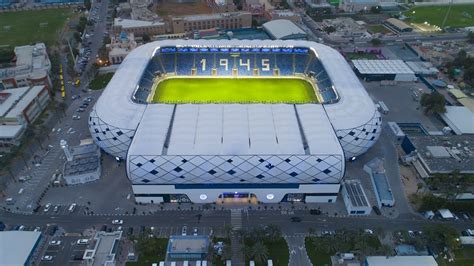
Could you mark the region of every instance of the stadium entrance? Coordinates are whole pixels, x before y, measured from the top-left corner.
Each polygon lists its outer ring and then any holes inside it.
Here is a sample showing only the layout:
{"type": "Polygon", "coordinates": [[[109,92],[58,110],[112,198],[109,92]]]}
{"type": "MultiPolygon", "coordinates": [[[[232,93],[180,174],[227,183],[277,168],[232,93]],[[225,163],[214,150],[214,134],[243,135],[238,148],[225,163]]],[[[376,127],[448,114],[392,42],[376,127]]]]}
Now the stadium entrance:
{"type": "Polygon", "coordinates": [[[218,200],[217,203],[220,204],[257,204],[258,200],[255,194],[246,192],[225,192],[220,195],[218,200]]]}

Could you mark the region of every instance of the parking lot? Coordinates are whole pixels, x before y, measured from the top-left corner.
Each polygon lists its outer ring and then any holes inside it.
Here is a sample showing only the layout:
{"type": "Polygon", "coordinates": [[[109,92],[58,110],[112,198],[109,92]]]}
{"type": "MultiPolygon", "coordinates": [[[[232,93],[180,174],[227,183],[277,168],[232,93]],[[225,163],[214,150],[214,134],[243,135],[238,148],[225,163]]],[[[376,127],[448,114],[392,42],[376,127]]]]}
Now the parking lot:
{"type": "Polygon", "coordinates": [[[433,115],[428,116],[423,113],[423,109],[419,103],[419,98],[422,93],[430,93],[429,89],[421,82],[400,82],[394,85],[388,85],[384,86],[380,85],[380,82],[362,82],[374,102],[382,101],[385,103],[389,110],[388,114],[382,116],[383,121],[393,121],[399,123],[419,123],[428,131],[440,131],[444,126],[442,122],[433,115]],[[418,95],[418,99],[414,99],[414,91],[418,95]]]}
{"type": "Polygon", "coordinates": [[[88,245],[81,245],[77,244],[77,241],[82,238],[79,236],[62,236],[52,238],[48,243],[47,248],[42,256],[43,259],[41,260],[40,265],[82,265],[82,257],[87,246],[88,245]],[[44,260],[45,256],[51,256],[53,260],[44,260]],[[58,241],[54,245],[52,241],[58,241]]]}

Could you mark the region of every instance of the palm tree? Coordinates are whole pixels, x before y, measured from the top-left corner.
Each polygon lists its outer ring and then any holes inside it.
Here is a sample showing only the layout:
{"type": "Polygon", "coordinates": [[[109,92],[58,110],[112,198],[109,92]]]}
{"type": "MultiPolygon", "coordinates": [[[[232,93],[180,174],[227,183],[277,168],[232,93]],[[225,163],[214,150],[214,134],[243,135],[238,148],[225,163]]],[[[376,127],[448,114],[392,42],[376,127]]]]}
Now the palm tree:
{"type": "Polygon", "coordinates": [[[269,224],[265,229],[266,233],[266,237],[267,237],[269,241],[275,241],[280,238],[281,238],[281,229],[277,226],[273,224],[269,224]]]}
{"type": "Polygon", "coordinates": [[[244,255],[246,259],[251,259],[252,257],[252,248],[250,246],[246,245],[242,245],[241,251],[244,255]]]}
{"type": "Polygon", "coordinates": [[[266,246],[261,241],[257,241],[252,247],[252,256],[256,262],[260,262],[261,263],[265,262],[268,258],[268,250],[266,246]]]}
{"type": "Polygon", "coordinates": [[[232,255],[232,250],[230,244],[225,244],[222,250],[221,259],[224,261],[231,259],[232,255]]]}

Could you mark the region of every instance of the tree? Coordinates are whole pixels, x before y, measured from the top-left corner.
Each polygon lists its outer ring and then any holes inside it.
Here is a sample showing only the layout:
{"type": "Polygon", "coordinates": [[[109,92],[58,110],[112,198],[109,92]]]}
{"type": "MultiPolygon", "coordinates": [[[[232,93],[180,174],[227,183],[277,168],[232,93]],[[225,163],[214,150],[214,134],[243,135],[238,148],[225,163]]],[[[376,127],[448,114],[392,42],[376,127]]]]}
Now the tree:
{"type": "Polygon", "coordinates": [[[373,6],[370,8],[370,12],[375,14],[379,14],[380,13],[382,8],[380,7],[382,6],[373,6]]]}
{"type": "Polygon", "coordinates": [[[266,246],[261,241],[257,241],[252,247],[252,255],[253,259],[257,262],[263,263],[264,262],[268,259],[268,250],[266,246]]]}
{"type": "Polygon", "coordinates": [[[225,244],[222,250],[221,257],[222,260],[225,261],[231,259],[232,255],[232,250],[230,244],[225,244]]]}
{"type": "Polygon", "coordinates": [[[371,39],[370,43],[374,46],[379,46],[383,43],[382,42],[381,40],[377,38],[372,38],[374,39],[371,39]]]}
{"type": "Polygon", "coordinates": [[[281,231],[279,227],[273,224],[269,224],[265,229],[266,237],[268,240],[273,242],[274,241],[278,240],[281,236],[281,231]]]}
{"type": "Polygon", "coordinates": [[[328,26],[323,29],[327,34],[329,34],[336,31],[336,28],[333,26],[328,26]]]}
{"type": "Polygon", "coordinates": [[[442,96],[439,92],[435,91],[436,92],[422,94],[420,101],[421,106],[424,108],[424,112],[427,114],[431,114],[435,113],[439,114],[447,112],[446,111],[445,104],[446,106],[446,101],[443,95],[442,96]]]}
{"type": "Polygon", "coordinates": [[[471,30],[468,34],[468,42],[472,44],[474,43],[474,32],[472,31],[471,30]]]}
{"type": "Polygon", "coordinates": [[[444,249],[446,247],[451,250],[458,249],[460,244],[457,240],[459,234],[456,229],[443,224],[438,224],[433,226],[429,226],[424,229],[424,233],[427,242],[430,246],[440,250],[444,249]]]}
{"type": "Polygon", "coordinates": [[[420,182],[418,183],[417,184],[417,188],[416,193],[418,193],[420,189],[422,189],[424,185],[422,185],[424,184],[420,182]]]}
{"type": "Polygon", "coordinates": [[[85,0],[84,3],[85,8],[88,10],[92,9],[91,8],[91,1],[89,0],[85,0]]]}
{"type": "Polygon", "coordinates": [[[251,247],[247,245],[242,245],[241,251],[244,255],[246,259],[251,259],[253,257],[252,252],[252,247],[251,247]]]}
{"type": "Polygon", "coordinates": [[[143,34],[142,38],[144,43],[147,43],[151,41],[151,39],[149,35],[145,33],[146,34],[143,34]]]}
{"type": "Polygon", "coordinates": [[[377,252],[381,255],[386,256],[392,256],[394,253],[393,249],[390,245],[384,244],[380,246],[377,252]]]}

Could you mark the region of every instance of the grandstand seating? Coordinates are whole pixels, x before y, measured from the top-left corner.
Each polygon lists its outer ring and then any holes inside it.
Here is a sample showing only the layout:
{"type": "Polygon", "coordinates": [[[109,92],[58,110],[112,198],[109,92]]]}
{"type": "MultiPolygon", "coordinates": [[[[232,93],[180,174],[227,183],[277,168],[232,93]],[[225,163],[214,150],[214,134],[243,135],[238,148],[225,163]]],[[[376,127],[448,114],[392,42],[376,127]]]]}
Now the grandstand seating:
{"type": "Polygon", "coordinates": [[[255,74],[253,69],[258,69],[258,75],[263,76],[271,76],[275,75],[275,68],[280,76],[292,76],[296,74],[305,74],[315,78],[321,94],[325,103],[336,102],[338,97],[332,86],[332,83],[323,66],[316,56],[309,51],[295,48],[294,54],[290,48],[261,48],[243,49],[239,52],[234,49],[200,48],[206,51],[200,51],[196,48],[166,48],[167,50],[162,53],[158,52],[149,63],[145,72],[139,84],[139,87],[135,94],[135,100],[139,102],[145,101],[147,96],[151,90],[153,83],[153,79],[158,71],[165,74],[170,73],[178,75],[192,75],[209,76],[215,74],[219,76],[230,76],[235,73],[231,70],[236,68],[239,76],[250,76],[255,74]],[[216,69],[216,73],[213,73],[212,69],[216,69]]]}

